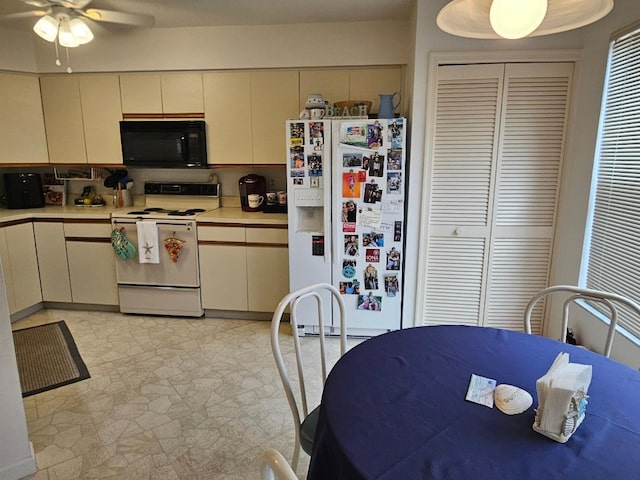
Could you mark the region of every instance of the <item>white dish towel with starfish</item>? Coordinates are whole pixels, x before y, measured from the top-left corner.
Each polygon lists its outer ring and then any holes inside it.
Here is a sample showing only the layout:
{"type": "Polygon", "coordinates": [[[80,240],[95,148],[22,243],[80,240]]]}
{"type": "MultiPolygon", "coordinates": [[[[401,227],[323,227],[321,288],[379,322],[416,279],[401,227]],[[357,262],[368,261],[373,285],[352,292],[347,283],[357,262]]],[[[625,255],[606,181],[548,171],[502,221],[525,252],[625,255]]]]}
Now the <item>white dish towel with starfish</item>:
{"type": "Polygon", "coordinates": [[[149,263],[156,264],[160,263],[158,235],[158,229],[155,221],[143,220],[145,221],[137,221],[136,224],[138,241],[139,263],[149,263]]]}

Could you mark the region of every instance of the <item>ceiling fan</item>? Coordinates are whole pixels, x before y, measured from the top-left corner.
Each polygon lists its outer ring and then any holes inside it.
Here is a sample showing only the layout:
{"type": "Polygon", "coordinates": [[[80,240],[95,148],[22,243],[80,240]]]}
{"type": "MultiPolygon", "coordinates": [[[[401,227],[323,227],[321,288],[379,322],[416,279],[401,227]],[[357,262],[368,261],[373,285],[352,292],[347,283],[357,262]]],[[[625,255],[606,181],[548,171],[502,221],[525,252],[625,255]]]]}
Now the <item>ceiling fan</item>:
{"type": "Polygon", "coordinates": [[[66,16],[70,18],[77,18],[84,17],[99,22],[105,22],[142,27],[152,27],[155,22],[154,16],[149,15],[139,14],[91,8],[85,8],[93,0],[20,0],[25,4],[36,7],[39,10],[34,10],[25,12],[21,12],[0,16],[0,20],[22,18],[51,16],[55,17],[66,16]]]}
{"type": "Polygon", "coordinates": [[[150,15],[129,13],[102,9],[86,8],[92,0],[20,0],[24,3],[38,9],[0,16],[0,21],[21,18],[40,17],[33,27],[34,32],[40,37],[49,42],[54,43],[56,56],[56,65],[61,66],[58,51],[58,44],[67,49],[67,72],[71,73],[68,48],[76,47],[92,41],[94,37],[93,33],[86,22],[85,18],[97,22],[105,22],[140,27],[152,27],[156,19],[150,15]]]}

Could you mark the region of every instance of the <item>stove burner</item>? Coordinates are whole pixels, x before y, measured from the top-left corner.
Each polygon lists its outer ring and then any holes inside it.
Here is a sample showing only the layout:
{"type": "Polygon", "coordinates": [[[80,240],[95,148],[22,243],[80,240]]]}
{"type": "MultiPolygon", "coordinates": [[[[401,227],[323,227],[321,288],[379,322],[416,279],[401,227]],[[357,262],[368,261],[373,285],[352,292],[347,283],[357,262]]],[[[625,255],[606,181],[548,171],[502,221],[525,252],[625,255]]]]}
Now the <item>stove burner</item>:
{"type": "Polygon", "coordinates": [[[151,207],[149,208],[145,208],[144,212],[161,212],[165,211],[165,209],[157,207],[151,207]]]}
{"type": "Polygon", "coordinates": [[[150,214],[150,212],[146,210],[144,211],[134,211],[128,212],[128,215],[146,215],[150,214]]]}
{"type": "Polygon", "coordinates": [[[181,211],[175,210],[177,211],[170,211],[166,213],[167,215],[172,216],[186,216],[191,215],[190,211],[181,211]]]}
{"type": "Polygon", "coordinates": [[[191,214],[197,213],[201,213],[206,211],[205,209],[199,208],[192,208],[187,210],[187,212],[191,214]]]}

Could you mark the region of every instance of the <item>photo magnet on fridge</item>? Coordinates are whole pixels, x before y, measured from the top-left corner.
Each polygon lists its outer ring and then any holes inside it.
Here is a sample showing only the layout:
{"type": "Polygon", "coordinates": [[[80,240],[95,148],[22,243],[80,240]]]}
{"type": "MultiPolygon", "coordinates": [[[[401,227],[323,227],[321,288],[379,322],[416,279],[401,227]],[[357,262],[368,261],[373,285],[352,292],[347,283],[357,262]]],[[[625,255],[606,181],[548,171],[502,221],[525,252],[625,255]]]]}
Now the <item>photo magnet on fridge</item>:
{"type": "Polygon", "coordinates": [[[379,288],[378,273],[376,268],[370,263],[364,270],[364,288],[367,289],[376,290],[379,288]]]}
{"type": "Polygon", "coordinates": [[[304,178],[293,178],[293,185],[299,185],[297,186],[304,185],[304,178]]]}
{"type": "Polygon", "coordinates": [[[344,235],[344,254],[348,256],[358,256],[358,247],[359,249],[358,235],[344,235]]]}
{"type": "Polygon", "coordinates": [[[384,160],[384,156],[377,153],[371,153],[369,160],[369,175],[373,177],[383,177],[384,160]]]}
{"type": "Polygon", "coordinates": [[[374,296],[371,291],[366,295],[360,295],[358,298],[357,310],[380,311],[382,308],[382,296],[374,296]]]}
{"type": "Polygon", "coordinates": [[[359,286],[359,282],[356,280],[348,282],[340,282],[340,287],[339,289],[341,294],[354,294],[358,295],[360,292],[359,286]]]}
{"type": "Polygon", "coordinates": [[[310,179],[310,188],[319,188],[320,184],[319,179],[318,177],[313,177],[311,178],[310,179]]]}
{"type": "Polygon", "coordinates": [[[344,259],[343,262],[342,273],[344,277],[350,279],[356,276],[356,260],[352,259],[344,259]]]}
{"type": "Polygon", "coordinates": [[[375,249],[367,248],[365,251],[365,261],[371,263],[378,263],[380,260],[380,251],[379,249],[375,249]]]}
{"type": "Polygon", "coordinates": [[[394,119],[392,123],[389,126],[388,133],[389,131],[389,140],[391,148],[402,148],[403,140],[403,119],[394,119]]]}
{"type": "Polygon", "coordinates": [[[324,124],[321,122],[309,122],[310,138],[309,144],[314,146],[315,150],[321,149],[324,142],[324,124]]]}
{"type": "Polygon", "coordinates": [[[293,146],[300,146],[304,145],[304,123],[290,123],[290,144],[293,146]]]}
{"type": "Polygon", "coordinates": [[[398,195],[402,193],[402,176],[401,172],[387,172],[387,193],[392,194],[396,194],[398,195]]]}
{"type": "Polygon", "coordinates": [[[357,219],[357,204],[352,200],[350,200],[342,203],[342,223],[356,223],[357,219]]]}
{"type": "Polygon", "coordinates": [[[391,149],[388,151],[387,162],[387,170],[401,170],[402,164],[402,150],[396,149],[391,149]]]}
{"type": "Polygon", "coordinates": [[[379,121],[375,121],[374,123],[367,126],[367,144],[368,148],[380,148],[384,145],[383,136],[383,128],[379,121]]]}
{"type": "Polygon", "coordinates": [[[297,169],[304,168],[304,147],[300,146],[290,147],[290,168],[297,169]]]}
{"type": "Polygon", "coordinates": [[[386,270],[400,270],[400,266],[401,256],[400,252],[393,246],[387,254],[387,259],[386,270]]]}
{"type": "Polygon", "coordinates": [[[309,177],[318,177],[322,176],[322,155],[318,153],[314,153],[307,157],[307,163],[309,170],[309,177]]]}
{"type": "Polygon", "coordinates": [[[340,143],[345,145],[364,148],[368,148],[367,133],[367,128],[366,124],[342,124],[340,127],[340,143]]]}
{"type": "Polygon", "coordinates": [[[384,287],[387,297],[395,297],[399,293],[399,289],[398,274],[388,274],[384,276],[384,287]]]}
{"type": "Polygon", "coordinates": [[[348,198],[360,198],[360,183],[358,180],[358,174],[353,172],[354,171],[350,171],[342,174],[343,179],[342,192],[342,196],[348,198]]]}
{"type": "Polygon", "coordinates": [[[363,154],[356,152],[345,152],[342,159],[343,167],[361,167],[363,160],[363,154]]]}

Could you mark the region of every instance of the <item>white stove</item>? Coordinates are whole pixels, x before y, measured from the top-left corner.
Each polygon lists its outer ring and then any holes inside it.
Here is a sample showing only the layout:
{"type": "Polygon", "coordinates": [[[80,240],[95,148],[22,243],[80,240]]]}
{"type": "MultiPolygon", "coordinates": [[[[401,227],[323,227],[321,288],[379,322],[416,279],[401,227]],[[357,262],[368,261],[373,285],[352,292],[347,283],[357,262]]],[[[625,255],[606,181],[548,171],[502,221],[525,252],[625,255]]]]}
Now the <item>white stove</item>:
{"type": "Polygon", "coordinates": [[[129,248],[129,255],[115,255],[120,311],[126,313],[198,317],[204,314],[201,302],[196,215],[219,207],[218,184],[198,183],[145,183],[146,206],[117,211],[112,214],[112,224],[116,238],[122,238],[135,247],[135,253],[129,248]]]}

